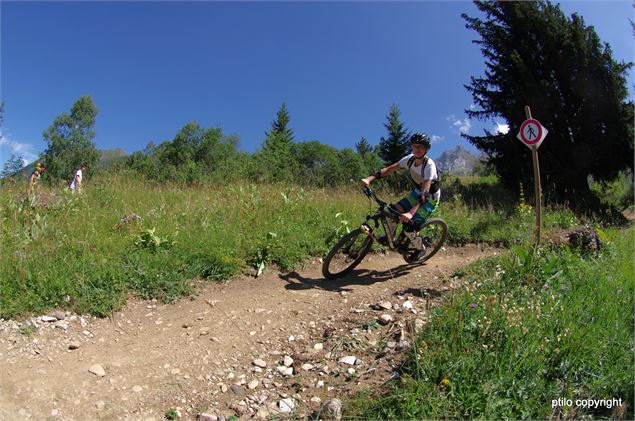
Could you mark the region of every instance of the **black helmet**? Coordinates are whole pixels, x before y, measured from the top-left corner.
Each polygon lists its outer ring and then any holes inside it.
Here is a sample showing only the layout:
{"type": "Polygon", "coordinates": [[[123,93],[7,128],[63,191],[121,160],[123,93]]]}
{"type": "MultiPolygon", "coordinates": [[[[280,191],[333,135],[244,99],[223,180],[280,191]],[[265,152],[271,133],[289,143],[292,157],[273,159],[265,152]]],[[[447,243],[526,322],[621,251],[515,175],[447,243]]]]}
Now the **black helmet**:
{"type": "Polygon", "coordinates": [[[410,139],[410,144],[412,145],[417,144],[422,145],[430,149],[431,145],[431,143],[430,139],[428,135],[422,132],[418,132],[414,134],[413,134],[410,139]]]}

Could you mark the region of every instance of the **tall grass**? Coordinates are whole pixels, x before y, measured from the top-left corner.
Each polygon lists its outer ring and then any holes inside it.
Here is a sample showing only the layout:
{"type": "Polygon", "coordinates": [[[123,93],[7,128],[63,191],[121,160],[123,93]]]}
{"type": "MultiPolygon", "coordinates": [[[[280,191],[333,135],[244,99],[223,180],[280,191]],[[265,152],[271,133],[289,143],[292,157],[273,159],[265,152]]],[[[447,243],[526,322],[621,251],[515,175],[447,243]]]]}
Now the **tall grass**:
{"type": "Polygon", "coordinates": [[[401,381],[393,385],[391,390],[354,414],[366,419],[527,419],[601,417],[633,419],[634,363],[633,267],[634,230],[614,231],[597,260],[570,250],[537,250],[519,245],[503,256],[476,263],[457,275],[469,281],[469,286],[453,298],[452,303],[435,310],[431,321],[421,333],[402,374],[401,381]],[[619,407],[613,402],[594,408],[582,408],[582,399],[622,399],[619,407]]]}
{"type": "MultiPolygon", "coordinates": [[[[103,316],[120,307],[128,293],[170,301],[191,292],[191,279],[199,277],[214,280],[226,279],[246,269],[260,270],[273,262],[287,270],[306,257],[323,255],[345,228],[356,226],[373,207],[360,193],[354,181],[349,188],[329,189],[303,188],[293,186],[238,183],[192,187],[161,184],[140,179],[131,172],[90,179],[83,194],[75,195],[59,191],[44,191],[35,202],[18,200],[19,190],[4,188],[0,193],[1,246],[0,251],[0,317],[15,317],[43,311],[54,306],[103,316]],[[121,224],[120,217],[132,214],[140,215],[142,222],[121,224]]],[[[442,203],[438,214],[449,222],[449,244],[480,242],[511,244],[524,242],[531,234],[531,217],[523,207],[504,207],[491,195],[481,195],[482,202],[475,206],[456,196],[442,203]]],[[[556,225],[561,210],[546,214],[547,227],[556,225]]],[[[396,201],[401,196],[380,190],[389,200],[396,201]]]]}

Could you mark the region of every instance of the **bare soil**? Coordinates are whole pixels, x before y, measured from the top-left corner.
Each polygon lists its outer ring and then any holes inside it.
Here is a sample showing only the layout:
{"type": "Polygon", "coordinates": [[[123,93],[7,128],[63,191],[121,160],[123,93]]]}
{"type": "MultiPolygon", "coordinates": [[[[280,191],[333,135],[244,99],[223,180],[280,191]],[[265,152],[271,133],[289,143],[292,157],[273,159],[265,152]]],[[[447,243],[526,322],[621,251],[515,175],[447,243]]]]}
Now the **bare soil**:
{"type": "Polygon", "coordinates": [[[40,316],[24,321],[0,321],[0,420],[117,420],[121,419],[162,420],[169,410],[188,421],[201,412],[227,418],[234,415],[244,418],[281,417],[280,399],[293,400],[295,415],[303,416],[316,412],[331,398],[346,399],[362,389],[376,389],[389,382],[399,364],[406,356],[415,331],[425,324],[432,307],[443,303],[464,281],[451,276],[457,269],[479,258],[497,253],[495,249],[470,245],[459,248],[447,247],[425,265],[408,266],[398,254],[372,254],[350,275],[337,281],[325,281],[321,274],[321,263],[315,258],[289,274],[270,269],[258,278],[242,276],[222,284],[199,283],[197,295],[169,304],[131,299],[123,309],[109,318],[100,319],[67,314],[64,320],[46,322],[40,316]],[[106,373],[94,374],[88,370],[98,363],[106,373]],[[390,315],[394,319],[383,325],[378,322],[381,315],[390,315]],[[345,356],[357,357],[353,365],[339,361],[345,356]],[[392,308],[378,310],[377,304],[387,301],[392,308]],[[255,358],[263,360],[267,365],[260,369],[254,363],[255,358]],[[285,357],[293,371],[284,375],[285,357]]]}

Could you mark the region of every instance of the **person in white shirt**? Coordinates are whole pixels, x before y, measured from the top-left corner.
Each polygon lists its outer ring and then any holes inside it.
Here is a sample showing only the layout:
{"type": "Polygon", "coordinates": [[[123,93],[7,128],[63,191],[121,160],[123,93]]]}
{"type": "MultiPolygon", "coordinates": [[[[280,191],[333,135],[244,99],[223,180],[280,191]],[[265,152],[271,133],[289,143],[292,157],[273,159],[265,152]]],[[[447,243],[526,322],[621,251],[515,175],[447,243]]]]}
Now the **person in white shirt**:
{"type": "Polygon", "coordinates": [[[362,187],[368,187],[372,181],[386,176],[400,169],[408,169],[410,177],[415,187],[409,194],[393,206],[401,213],[400,222],[405,223],[404,230],[408,233],[416,233],[430,216],[436,210],[439,203],[441,194],[439,178],[435,162],[426,155],[432,146],[427,134],[419,132],[412,135],[410,139],[412,153],[404,157],[396,163],[384,168],[361,180],[362,187]]]}
{"type": "Polygon", "coordinates": [[[84,163],[83,163],[74,175],[70,185],[69,188],[72,192],[80,192],[81,190],[81,185],[83,176],[83,172],[87,170],[88,166],[84,163]]]}

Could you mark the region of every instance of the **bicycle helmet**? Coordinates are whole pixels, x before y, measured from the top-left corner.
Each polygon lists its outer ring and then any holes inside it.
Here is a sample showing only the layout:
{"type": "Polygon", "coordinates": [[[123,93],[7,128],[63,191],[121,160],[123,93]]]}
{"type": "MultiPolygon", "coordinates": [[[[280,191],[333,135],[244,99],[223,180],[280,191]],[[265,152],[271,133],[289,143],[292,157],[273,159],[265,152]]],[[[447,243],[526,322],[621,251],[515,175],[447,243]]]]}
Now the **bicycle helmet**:
{"type": "Polygon", "coordinates": [[[431,147],[431,143],[430,139],[428,135],[422,132],[418,132],[414,134],[413,134],[410,139],[410,144],[412,145],[416,144],[426,146],[429,150],[431,147]]]}

